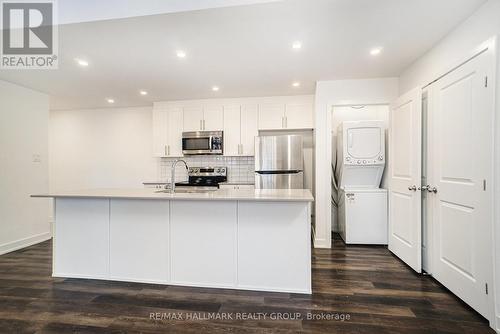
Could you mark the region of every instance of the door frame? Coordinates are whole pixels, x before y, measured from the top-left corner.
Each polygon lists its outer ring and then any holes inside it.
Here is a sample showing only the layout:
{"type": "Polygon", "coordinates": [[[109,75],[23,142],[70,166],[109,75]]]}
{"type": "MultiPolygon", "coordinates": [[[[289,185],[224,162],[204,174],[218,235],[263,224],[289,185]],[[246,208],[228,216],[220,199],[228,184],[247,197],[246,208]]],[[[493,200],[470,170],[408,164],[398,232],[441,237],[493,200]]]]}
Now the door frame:
{"type": "MultiPolygon", "coordinates": [[[[500,332],[500,266],[494,265],[500,261],[500,245],[496,245],[500,240],[500,206],[494,204],[500,199],[500,85],[497,81],[497,73],[500,69],[497,69],[497,52],[498,38],[495,36],[478,45],[470,52],[465,57],[429,83],[422,87],[423,92],[427,91],[428,87],[434,83],[473,59],[483,54],[487,54],[489,63],[488,66],[491,71],[491,77],[488,75],[488,84],[493,86],[494,90],[495,100],[493,107],[493,122],[492,126],[493,142],[491,155],[493,156],[491,167],[492,172],[490,186],[493,187],[490,197],[492,204],[490,212],[492,218],[490,224],[491,232],[490,247],[492,254],[492,268],[493,266],[491,281],[493,286],[490,290],[488,319],[490,323],[490,327],[500,332]]],[[[431,252],[435,251],[434,242],[435,230],[435,225],[432,220],[435,208],[427,202],[428,208],[427,217],[429,217],[430,228],[429,233],[432,237],[426,242],[430,242],[431,252]]],[[[429,143],[432,138],[428,136],[434,132],[430,128],[429,118],[427,118],[427,125],[429,128],[427,132],[427,140],[429,143]]],[[[429,268],[434,268],[434,257],[431,253],[429,260],[429,268]]],[[[432,112],[433,105],[428,103],[428,111],[432,112]]],[[[426,167],[429,172],[430,162],[428,158],[426,167]]],[[[431,152],[428,147],[427,154],[431,154],[431,152]]]]}

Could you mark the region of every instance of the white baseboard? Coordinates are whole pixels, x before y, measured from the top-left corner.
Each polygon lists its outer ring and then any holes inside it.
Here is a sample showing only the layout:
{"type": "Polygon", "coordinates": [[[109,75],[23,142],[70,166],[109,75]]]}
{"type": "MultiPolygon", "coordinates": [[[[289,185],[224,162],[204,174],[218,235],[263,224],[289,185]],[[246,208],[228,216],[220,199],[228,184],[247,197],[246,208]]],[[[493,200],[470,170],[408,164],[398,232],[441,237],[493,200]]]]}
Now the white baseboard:
{"type": "Polygon", "coordinates": [[[4,254],[20,249],[39,243],[47,240],[51,239],[52,235],[49,231],[44,233],[40,234],[21,239],[10,242],[0,245],[0,255],[4,254]]]}

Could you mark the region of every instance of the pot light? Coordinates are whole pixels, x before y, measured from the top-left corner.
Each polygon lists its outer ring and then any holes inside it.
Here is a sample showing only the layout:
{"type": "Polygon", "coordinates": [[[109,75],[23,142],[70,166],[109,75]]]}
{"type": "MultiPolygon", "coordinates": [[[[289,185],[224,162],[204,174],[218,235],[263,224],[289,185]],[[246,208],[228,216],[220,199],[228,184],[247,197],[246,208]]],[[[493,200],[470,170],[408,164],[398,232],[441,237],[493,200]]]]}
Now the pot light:
{"type": "Polygon", "coordinates": [[[106,101],[110,104],[114,104],[115,102],[116,101],[112,98],[107,98],[106,101]]]}
{"type": "Polygon", "coordinates": [[[378,55],[382,52],[382,48],[380,47],[376,47],[378,48],[374,48],[370,50],[370,54],[373,56],[377,56],[378,55]]]}
{"type": "Polygon", "coordinates": [[[300,82],[293,82],[292,85],[294,87],[300,87],[300,82]]]}
{"type": "Polygon", "coordinates": [[[79,66],[86,67],[89,65],[88,61],[81,59],[76,58],[75,60],[79,66]]]}
{"type": "Polygon", "coordinates": [[[181,58],[185,58],[186,56],[186,52],[182,50],[177,50],[176,53],[177,57],[181,58]]]}
{"type": "Polygon", "coordinates": [[[212,89],[212,91],[219,91],[219,87],[217,86],[213,86],[212,89]]]}
{"type": "Polygon", "coordinates": [[[141,90],[139,91],[140,95],[144,96],[148,95],[148,92],[144,90],[141,90]]]}
{"type": "Polygon", "coordinates": [[[295,41],[294,43],[293,41],[292,48],[296,50],[301,49],[302,45],[303,44],[299,41],[295,41]]]}

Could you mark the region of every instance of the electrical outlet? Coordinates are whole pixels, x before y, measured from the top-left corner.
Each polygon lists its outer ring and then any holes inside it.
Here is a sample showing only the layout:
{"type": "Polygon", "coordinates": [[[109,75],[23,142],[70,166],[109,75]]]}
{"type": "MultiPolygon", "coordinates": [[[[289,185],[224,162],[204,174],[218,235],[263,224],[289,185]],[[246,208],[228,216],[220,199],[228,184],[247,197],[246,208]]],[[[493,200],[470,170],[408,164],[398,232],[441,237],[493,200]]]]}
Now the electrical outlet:
{"type": "Polygon", "coordinates": [[[33,154],[32,157],[32,162],[35,163],[41,163],[41,155],[39,154],[33,154]]]}

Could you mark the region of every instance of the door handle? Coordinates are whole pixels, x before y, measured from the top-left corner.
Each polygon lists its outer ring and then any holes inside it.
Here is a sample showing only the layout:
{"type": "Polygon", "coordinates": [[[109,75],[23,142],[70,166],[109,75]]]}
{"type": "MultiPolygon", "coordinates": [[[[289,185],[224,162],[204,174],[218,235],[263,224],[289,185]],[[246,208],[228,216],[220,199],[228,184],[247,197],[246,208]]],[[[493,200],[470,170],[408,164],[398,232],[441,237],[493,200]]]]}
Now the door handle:
{"type": "Polygon", "coordinates": [[[433,188],[428,188],[428,192],[431,193],[432,193],[436,194],[438,191],[436,187],[431,187],[433,188]]]}
{"type": "Polygon", "coordinates": [[[408,190],[412,191],[416,191],[417,189],[416,185],[412,185],[414,186],[410,186],[409,185],[408,190]]]}
{"type": "Polygon", "coordinates": [[[423,191],[428,191],[430,189],[430,185],[424,185],[426,186],[422,186],[417,189],[423,191]]]}

